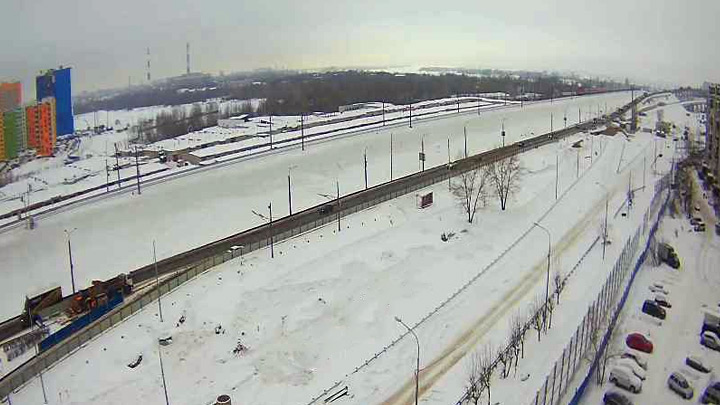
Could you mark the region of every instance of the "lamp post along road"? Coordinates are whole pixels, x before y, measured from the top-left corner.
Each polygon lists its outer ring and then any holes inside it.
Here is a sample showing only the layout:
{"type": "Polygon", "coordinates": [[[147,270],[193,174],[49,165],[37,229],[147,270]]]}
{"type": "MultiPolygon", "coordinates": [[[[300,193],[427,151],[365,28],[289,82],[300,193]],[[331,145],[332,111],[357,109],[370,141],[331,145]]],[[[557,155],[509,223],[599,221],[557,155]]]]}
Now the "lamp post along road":
{"type": "Polygon", "coordinates": [[[544,311],[544,322],[543,320],[545,332],[547,333],[547,321],[548,317],[547,310],[548,312],[549,290],[549,276],[550,270],[551,248],[551,235],[548,229],[536,222],[534,222],[534,225],[543,230],[547,234],[548,238],[547,268],[546,275],[546,291],[544,311]]]}
{"type": "Polygon", "coordinates": [[[163,322],[163,318],[161,302],[161,296],[159,286],[159,275],[157,263],[156,252],[156,244],[154,239],[153,242],[153,257],[155,274],[156,282],[156,289],[158,293],[158,302],[159,318],[161,323],[163,322]]]}
{"type": "Polygon", "coordinates": [[[415,379],[415,405],[419,404],[418,403],[419,385],[419,374],[420,354],[420,350],[419,339],[415,332],[403,322],[400,318],[396,316],[395,320],[408,330],[408,332],[412,334],[416,342],[417,348],[416,366],[415,379]]]}
{"type": "Polygon", "coordinates": [[[66,233],[69,258],[70,275],[71,279],[72,293],[75,294],[76,290],[74,276],[74,264],[72,255],[71,236],[72,233],[78,229],[74,228],[69,231],[64,229],[65,234],[66,233]]]}

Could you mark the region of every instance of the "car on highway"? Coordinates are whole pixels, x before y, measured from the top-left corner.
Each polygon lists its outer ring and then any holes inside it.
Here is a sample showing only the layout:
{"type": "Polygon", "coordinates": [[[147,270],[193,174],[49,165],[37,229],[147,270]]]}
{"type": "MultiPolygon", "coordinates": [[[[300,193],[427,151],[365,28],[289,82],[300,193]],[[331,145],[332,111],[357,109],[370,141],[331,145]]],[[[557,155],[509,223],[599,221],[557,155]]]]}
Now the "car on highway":
{"type": "Polygon", "coordinates": [[[632,401],[625,395],[618,391],[612,390],[613,391],[608,391],[604,394],[603,399],[603,403],[606,405],[633,405],[632,401]]]}
{"type": "Polygon", "coordinates": [[[654,295],[654,301],[659,305],[662,307],[667,308],[671,308],[672,306],[669,302],[667,298],[664,294],[659,293],[654,295]]]}
{"type": "Polygon", "coordinates": [[[713,369],[709,366],[705,365],[702,361],[702,359],[696,356],[687,356],[685,362],[686,365],[691,368],[702,373],[709,373],[713,369]]]}
{"type": "Polygon", "coordinates": [[[645,354],[635,350],[628,348],[619,356],[624,359],[629,359],[633,361],[638,365],[646,371],[648,366],[647,363],[647,359],[645,354]]]}
{"type": "Polygon", "coordinates": [[[609,377],[609,381],[619,387],[627,390],[634,393],[639,393],[642,388],[642,381],[638,377],[633,374],[631,370],[623,367],[614,367],[610,370],[609,377]]]}
{"type": "Polygon", "coordinates": [[[677,372],[673,372],[668,379],[668,387],[673,391],[685,399],[689,399],[693,397],[694,391],[692,385],[688,381],[681,373],[677,372]]]}
{"type": "Polygon", "coordinates": [[[640,333],[630,333],[626,338],[626,345],[631,348],[645,353],[653,353],[653,346],[652,342],[640,333]]]}
{"type": "Polygon", "coordinates": [[[319,210],[319,214],[324,215],[326,215],[332,213],[334,210],[334,206],[330,204],[328,204],[321,206],[319,210]]]}
{"type": "Polygon", "coordinates": [[[717,334],[709,330],[707,330],[702,333],[700,343],[705,346],[716,351],[720,351],[720,339],[717,334]]]}
{"type": "Polygon", "coordinates": [[[704,404],[712,403],[713,404],[720,404],[720,382],[713,382],[707,386],[703,394],[700,399],[700,402],[704,404]]]}
{"type": "Polygon", "coordinates": [[[642,312],[647,314],[653,317],[664,320],[666,317],[666,313],[665,309],[660,306],[656,301],[652,300],[645,300],[642,307],[642,312]]]}

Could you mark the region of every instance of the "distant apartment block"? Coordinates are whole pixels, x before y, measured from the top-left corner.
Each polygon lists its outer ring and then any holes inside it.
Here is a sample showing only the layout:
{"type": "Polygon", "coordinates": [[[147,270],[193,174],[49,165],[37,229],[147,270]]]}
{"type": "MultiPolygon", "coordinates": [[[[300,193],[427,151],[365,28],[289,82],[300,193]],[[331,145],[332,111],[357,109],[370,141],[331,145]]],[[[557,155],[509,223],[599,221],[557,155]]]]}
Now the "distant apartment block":
{"type": "Polygon", "coordinates": [[[2,113],[3,117],[3,140],[4,154],[3,159],[6,160],[12,159],[17,157],[20,151],[24,150],[25,138],[25,112],[21,107],[13,110],[2,113]]]}
{"type": "Polygon", "coordinates": [[[56,115],[56,106],[54,98],[47,98],[36,104],[26,107],[25,112],[27,136],[27,146],[36,150],[38,156],[52,156],[57,138],[56,115]]]}
{"type": "Polygon", "coordinates": [[[70,135],[74,133],[74,123],[72,105],[71,76],[71,68],[63,68],[62,66],[58,69],[51,69],[36,77],[36,99],[40,101],[51,97],[55,99],[57,123],[56,128],[58,136],[70,135]]]}
{"type": "Polygon", "coordinates": [[[22,102],[22,87],[20,82],[14,82],[6,83],[0,82],[0,113],[3,112],[16,109],[20,107],[22,102]]]}
{"type": "Polygon", "coordinates": [[[706,140],[707,150],[706,150],[709,166],[716,179],[720,179],[720,84],[710,84],[709,89],[709,93],[706,126],[706,140]]]}

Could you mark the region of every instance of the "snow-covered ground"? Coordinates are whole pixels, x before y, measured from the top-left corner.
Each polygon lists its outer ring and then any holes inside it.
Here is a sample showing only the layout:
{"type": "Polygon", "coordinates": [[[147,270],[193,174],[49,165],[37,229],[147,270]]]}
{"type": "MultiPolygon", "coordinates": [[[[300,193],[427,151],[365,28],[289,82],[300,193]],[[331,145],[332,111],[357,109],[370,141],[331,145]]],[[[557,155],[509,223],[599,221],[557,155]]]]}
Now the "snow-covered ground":
{"type": "Polygon", "coordinates": [[[261,210],[272,200],[276,215],[287,215],[287,175],[291,173],[294,212],[325,201],[321,195],[333,192],[336,179],[340,181],[340,192],[346,194],[364,188],[363,153],[367,149],[369,185],[375,185],[390,179],[390,139],[393,138],[393,178],[419,170],[417,158],[423,137],[428,167],[444,164],[448,160],[447,141],[449,137],[452,157],[459,156],[463,149],[463,126],[467,126],[468,152],[472,154],[490,149],[501,143],[500,128],[504,120],[507,144],[549,130],[551,111],[555,118],[555,126],[560,126],[560,119],[567,110],[568,124],[576,123],[578,107],[585,111],[607,102],[609,110],[629,102],[629,93],[614,93],[606,95],[561,100],[487,112],[478,117],[475,113],[457,114],[442,119],[417,121],[412,128],[400,127],[373,130],[312,143],[303,151],[298,147],[274,151],[231,162],[220,168],[211,168],[145,188],[141,196],[125,193],[91,204],[80,205],[39,220],[36,230],[14,229],[0,234],[0,261],[5,282],[0,287],[0,319],[19,314],[25,293],[59,283],[65,292],[71,290],[64,229],[77,228],[72,237],[76,284],[85,287],[94,279],[104,279],[145,265],[152,260],[152,239],[157,241],[158,260],[259,224],[263,221],[252,214],[251,210],[261,210]]]}
{"type": "MultiPolygon", "coordinates": [[[[210,403],[214,396],[228,392],[239,403],[304,403],[340,379],[351,388],[343,403],[407,403],[406,389],[414,370],[415,346],[409,335],[359,372],[346,376],[404,331],[393,319],[396,314],[412,325],[479,273],[480,277],[419,327],[424,373],[435,376],[423,399],[429,403],[453,403],[462,393],[464,356],[480,343],[504,340],[506,320],[543,289],[546,235],[532,224],[538,220],[553,233],[553,268],[570,269],[595,237],[608,191],[613,212],[621,205],[631,171],[641,183],[644,157],[653,155],[653,138],[641,132],[629,141],[622,136],[585,138],[581,153],[571,147],[573,139],[525,153],[521,159],[527,170],[521,190],[504,213],[494,200],[479,213],[476,224],[468,225],[442,182],[434,186],[436,205],[422,212],[416,209],[414,196],[405,196],[344,219],[340,235],[330,225],[278,245],[275,260],[269,260],[267,251],[258,251],[212,270],[163,298],[164,325],[159,323],[153,308],[144,310],[45,373],[45,383],[52,403],[85,403],[101,399],[108,403],[162,401],[156,338],[167,333],[173,334],[173,345],[162,349],[171,403],[210,403]],[[555,203],[555,156],[559,156],[559,202],[555,203]],[[132,370],[125,365],[143,352],[143,364],[132,370]],[[250,349],[239,356],[231,354],[239,340],[250,349]],[[442,232],[456,233],[447,244],[439,240],[442,232]],[[186,322],[176,325],[183,314],[186,322]],[[93,386],[82,383],[92,378],[93,386]]],[[[563,314],[540,350],[528,349],[530,379],[519,389],[508,382],[495,398],[504,403],[525,403],[541,381],[559,351],[577,324],[574,313],[582,314],[607,273],[597,250],[571,279],[563,314]]],[[[451,152],[459,152],[462,121],[448,119],[421,124],[412,131],[428,132],[425,149],[434,165],[447,160],[446,133],[456,132],[451,152]],[[445,125],[442,135],[431,138],[438,122],[445,125]]],[[[404,172],[415,171],[418,136],[395,128],[395,141],[409,143],[404,172]]],[[[317,192],[328,192],[335,178],[317,167],[315,176],[302,186],[303,190],[322,179],[328,186],[316,188],[317,192]]],[[[613,220],[613,239],[622,240],[636,225],[632,221],[613,220]]],[[[31,402],[41,398],[38,382],[33,382],[12,399],[31,402]]],[[[310,149],[331,148],[342,143],[359,141],[354,137],[315,145],[310,149]]],[[[260,173],[270,172],[268,161],[279,156],[275,154],[254,162],[260,173]]],[[[209,216],[204,219],[216,226],[237,214],[209,216]]],[[[479,138],[470,136],[471,154],[483,149],[479,138]]],[[[287,165],[276,184],[282,202],[287,165]]],[[[324,164],[339,175],[352,164],[324,164]]],[[[637,196],[637,213],[649,199],[650,191],[637,196]]],[[[542,111],[539,118],[549,118],[546,104],[531,107],[542,111]]],[[[181,211],[175,203],[176,215],[162,223],[168,227],[181,211]]],[[[361,170],[354,182],[358,190],[363,179],[361,170]]],[[[619,254],[619,245],[610,249],[609,257],[619,254]]],[[[651,185],[655,177],[649,172],[645,181],[651,185]]],[[[153,216],[142,216],[147,227],[153,216]]],[[[340,182],[351,181],[352,170],[340,182]]],[[[260,201],[246,211],[264,206],[260,201]]],[[[219,171],[203,175],[205,181],[219,171]]],[[[489,112],[480,122],[491,121],[489,112]]],[[[202,209],[208,201],[192,206],[202,209]]],[[[493,146],[495,137],[483,145],[493,146]]],[[[387,133],[380,140],[389,141],[387,133]]]]}

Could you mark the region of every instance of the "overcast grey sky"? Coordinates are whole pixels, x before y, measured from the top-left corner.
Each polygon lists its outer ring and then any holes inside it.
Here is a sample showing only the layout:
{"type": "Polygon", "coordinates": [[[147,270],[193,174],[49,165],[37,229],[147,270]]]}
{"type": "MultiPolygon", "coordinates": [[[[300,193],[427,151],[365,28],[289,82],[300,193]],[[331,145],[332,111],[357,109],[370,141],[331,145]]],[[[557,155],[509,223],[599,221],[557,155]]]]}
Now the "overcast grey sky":
{"type": "Polygon", "coordinates": [[[391,0],[114,0],[3,0],[0,4],[0,80],[19,79],[24,82],[26,95],[34,94],[33,76],[41,69],[64,65],[74,66],[74,92],[127,85],[129,76],[138,84],[144,75],[145,49],[151,47],[153,79],[181,74],[185,71],[185,42],[191,42],[192,70],[214,73],[247,70],[257,68],[319,68],[331,66],[456,66],[538,70],[580,71],[631,79],[698,85],[705,80],[720,81],[720,24],[720,0],[512,0],[395,1],[391,0]]]}

